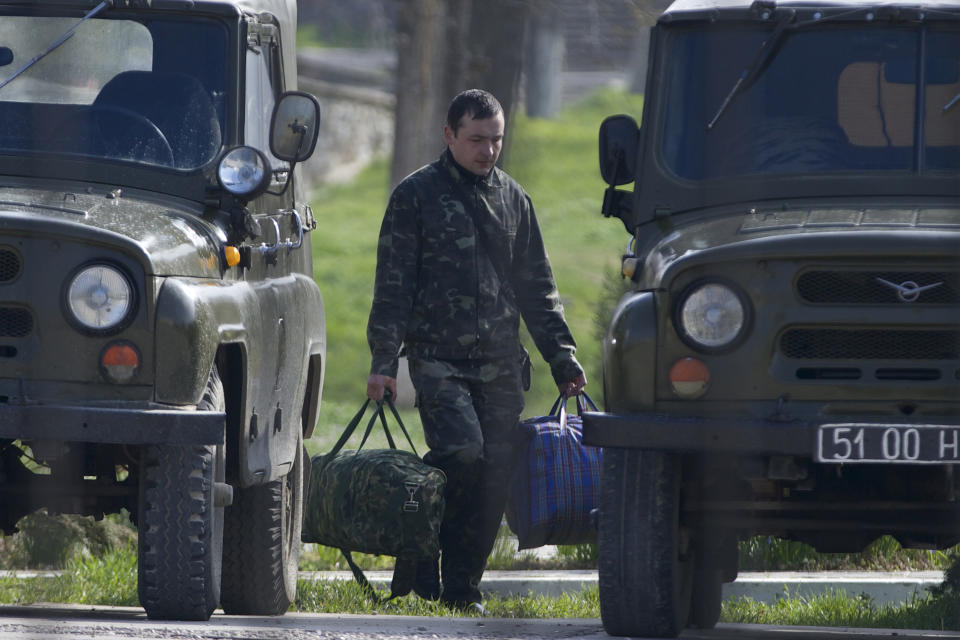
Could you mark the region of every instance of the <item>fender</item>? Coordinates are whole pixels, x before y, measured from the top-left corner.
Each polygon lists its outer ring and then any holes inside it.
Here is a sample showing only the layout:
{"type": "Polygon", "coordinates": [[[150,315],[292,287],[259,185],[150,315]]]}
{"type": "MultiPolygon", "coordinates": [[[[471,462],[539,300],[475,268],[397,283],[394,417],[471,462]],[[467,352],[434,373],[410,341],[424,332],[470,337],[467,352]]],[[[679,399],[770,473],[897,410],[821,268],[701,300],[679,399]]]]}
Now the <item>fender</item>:
{"type": "Polygon", "coordinates": [[[606,410],[612,412],[635,411],[653,408],[655,401],[657,326],[656,302],[654,292],[630,292],[622,297],[614,313],[603,343],[603,370],[606,410]]]}
{"type": "Polygon", "coordinates": [[[230,359],[230,372],[220,372],[231,394],[236,394],[236,420],[228,420],[237,436],[228,435],[228,441],[237,442],[238,486],[245,487],[276,479],[288,471],[294,459],[298,429],[310,434],[317,415],[325,363],[325,318],[320,292],[312,280],[300,273],[269,282],[285,300],[287,331],[305,337],[305,352],[289,353],[279,360],[276,379],[254,379],[249,372],[263,370],[266,349],[274,347],[263,339],[270,334],[262,325],[261,300],[254,285],[244,282],[227,283],[204,280],[167,279],[161,284],[156,306],[156,400],[165,404],[194,405],[202,395],[210,369],[221,346],[230,345],[235,356],[230,359]],[[255,407],[255,399],[265,393],[287,395],[288,401],[283,401],[282,427],[275,429],[273,404],[255,407]],[[254,410],[257,414],[256,436],[250,437],[254,410]]]}
{"type": "Polygon", "coordinates": [[[156,401],[164,404],[183,405],[197,404],[202,394],[219,345],[226,343],[243,343],[248,359],[247,368],[255,367],[254,360],[258,358],[259,347],[249,344],[248,335],[255,332],[260,323],[257,302],[250,287],[244,283],[220,284],[205,280],[186,281],[182,279],[167,278],[160,285],[156,306],[155,332],[156,370],[156,401]]]}

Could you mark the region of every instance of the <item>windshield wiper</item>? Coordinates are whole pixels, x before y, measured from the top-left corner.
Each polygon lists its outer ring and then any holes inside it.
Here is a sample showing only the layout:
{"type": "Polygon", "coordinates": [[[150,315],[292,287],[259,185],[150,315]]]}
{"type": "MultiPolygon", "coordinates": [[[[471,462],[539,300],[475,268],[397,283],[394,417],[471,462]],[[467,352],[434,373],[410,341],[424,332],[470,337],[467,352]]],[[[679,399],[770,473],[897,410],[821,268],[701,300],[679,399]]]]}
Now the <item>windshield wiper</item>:
{"type": "Polygon", "coordinates": [[[77,28],[84,22],[92,18],[105,9],[112,6],[113,0],[105,0],[88,13],[69,29],[59,38],[51,44],[43,51],[37,55],[28,62],[7,79],[0,83],[0,89],[2,89],[44,57],[56,49],[72,36],[77,28]]]}
{"type": "Polygon", "coordinates": [[[751,62],[743,71],[713,117],[707,125],[707,131],[711,130],[725,111],[733,98],[740,92],[750,86],[760,74],[761,70],[765,68],[787,28],[795,19],[796,11],[791,9],[784,12],[783,16],[779,20],[771,35],[764,41],[751,62]]]}
{"type": "Polygon", "coordinates": [[[942,111],[945,112],[947,111],[959,102],[960,102],[960,92],[949,101],[949,102],[942,107],[942,111]]]}

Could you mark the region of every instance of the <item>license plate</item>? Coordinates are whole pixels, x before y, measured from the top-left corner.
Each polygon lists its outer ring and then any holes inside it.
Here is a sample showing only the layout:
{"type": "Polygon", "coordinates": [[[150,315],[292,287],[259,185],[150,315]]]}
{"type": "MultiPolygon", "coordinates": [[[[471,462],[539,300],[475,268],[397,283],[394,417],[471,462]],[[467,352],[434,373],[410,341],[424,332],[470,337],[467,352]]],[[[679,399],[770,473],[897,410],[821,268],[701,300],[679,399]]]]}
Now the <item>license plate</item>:
{"type": "Polygon", "coordinates": [[[927,464],[960,463],[960,426],[948,426],[850,423],[821,425],[817,431],[814,454],[817,461],[824,463],[884,463],[927,464]]]}

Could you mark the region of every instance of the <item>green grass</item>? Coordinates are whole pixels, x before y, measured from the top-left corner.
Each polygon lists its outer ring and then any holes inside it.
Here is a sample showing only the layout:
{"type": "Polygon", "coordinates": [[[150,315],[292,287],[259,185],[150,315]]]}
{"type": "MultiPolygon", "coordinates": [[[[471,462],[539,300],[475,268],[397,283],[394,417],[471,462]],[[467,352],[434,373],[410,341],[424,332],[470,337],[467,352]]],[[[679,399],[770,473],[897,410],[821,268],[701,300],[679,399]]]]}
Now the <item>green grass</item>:
{"type": "Polygon", "coordinates": [[[960,594],[944,595],[937,597],[926,594],[916,594],[911,600],[899,605],[877,603],[865,594],[851,595],[841,591],[835,591],[812,597],[788,597],[771,604],[760,603],[749,599],[731,599],[723,604],[721,621],[752,624],[900,629],[960,630],[960,594]]]}
{"type": "Polygon", "coordinates": [[[332,47],[359,48],[373,46],[384,46],[387,42],[378,42],[376,38],[371,38],[369,33],[346,24],[328,25],[323,29],[314,24],[301,22],[296,32],[296,43],[298,49],[311,48],[325,48],[332,47]]]}
{"type": "MultiPolygon", "coordinates": [[[[729,600],[723,604],[721,621],[756,624],[911,629],[960,630],[960,593],[953,591],[937,596],[921,593],[902,605],[879,604],[864,595],[851,595],[837,591],[814,597],[787,597],[772,604],[760,603],[749,599],[729,600]]],[[[136,550],[127,546],[114,549],[99,557],[76,556],[70,560],[64,574],[60,577],[44,579],[0,578],[0,604],[28,604],[42,602],[60,602],[112,606],[136,606],[136,550]]],[[[437,603],[424,601],[411,594],[385,603],[370,599],[353,580],[314,581],[300,580],[293,610],[312,613],[414,615],[423,616],[448,616],[455,612],[437,603]]],[[[484,603],[491,616],[509,618],[599,618],[598,590],[594,588],[557,597],[533,595],[506,598],[493,595],[484,603]]]]}
{"type": "Polygon", "coordinates": [[[780,571],[785,570],[804,571],[855,570],[888,571],[911,570],[944,570],[951,566],[954,555],[960,558],[960,545],[944,550],[904,549],[892,536],[884,536],[876,540],[860,553],[818,553],[810,546],[803,543],[764,536],[756,536],[740,543],[739,556],[740,571],[780,571]]]}
{"type": "MultiPolygon", "coordinates": [[[[307,581],[301,580],[298,585],[297,598],[292,608],[300,612],[430,616],[469,615],[454,611],[440,603],[424,601],[412,594],[386,602],[375,602],[354,581],[307,581]]],[[[490,616],[504,618],[599,618],[599,605],[597,589],[592,588],[579,593],[564,594],[558,597],[547,597],[539,595],[506,598],[498,596],[492,596],[483,602],[490,616]]],[[[380,593],[381,597],[386,597],[387,593],[380,593]]]]}
{"type": "Polygon", "coordinates": [[[22,579],[15,576],[0,578],[0,604],[30,604],[40,602],[51,602],[119,606],[138,606],[137,585],[137,551],[131,545],[111,549],[100,556],[75,554],[68,561],[61,575],[51,578],[22,579]]]}

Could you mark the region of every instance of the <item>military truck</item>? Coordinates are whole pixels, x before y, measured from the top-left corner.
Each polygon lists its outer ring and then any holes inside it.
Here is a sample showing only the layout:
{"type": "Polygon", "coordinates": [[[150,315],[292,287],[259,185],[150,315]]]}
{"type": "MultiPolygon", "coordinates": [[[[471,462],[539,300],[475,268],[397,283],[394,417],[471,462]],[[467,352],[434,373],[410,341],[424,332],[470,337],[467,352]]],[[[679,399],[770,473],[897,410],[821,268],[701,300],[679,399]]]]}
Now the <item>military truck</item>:
{"type": "Polygon", "coordinates": [[[306,459],[302,448],[316,421],[325,364],[325,320],[320,292],[312,277],[310,232],[317,226],[296,169],[315,147],[320,114],[317,99],[297,90],[294,0],[0,0],[0,529],[11,534],[22,516],[44,507],[48,512],[93,515],[128,512],[138,529],[138,594],[149,618],[207,619],[219,604],[230,614],[283,614],[295,594],[306,459]]]}
{"type": "Polygon", "coordinates": [[[804,542],[823,552],[856,552],[884,534],[911,548],[944,549],[960,542],[960,39],[960,9],[956,2],[679,0],[653,26],[641,127],[628,114],[607,118],[600,129],[600,169],[607,184],[602,213],[620,220],[631,238],[622,266],[631,288],[614,310],[603,345],[605,411],[585,414],[584,442],[604,447],[598,542],[600,599],[603,624],[612,635],[674,636],[687,626],[711,628],[719,617],[722,584],[736,579],[739,540],[759,534],[804,542]]]}

